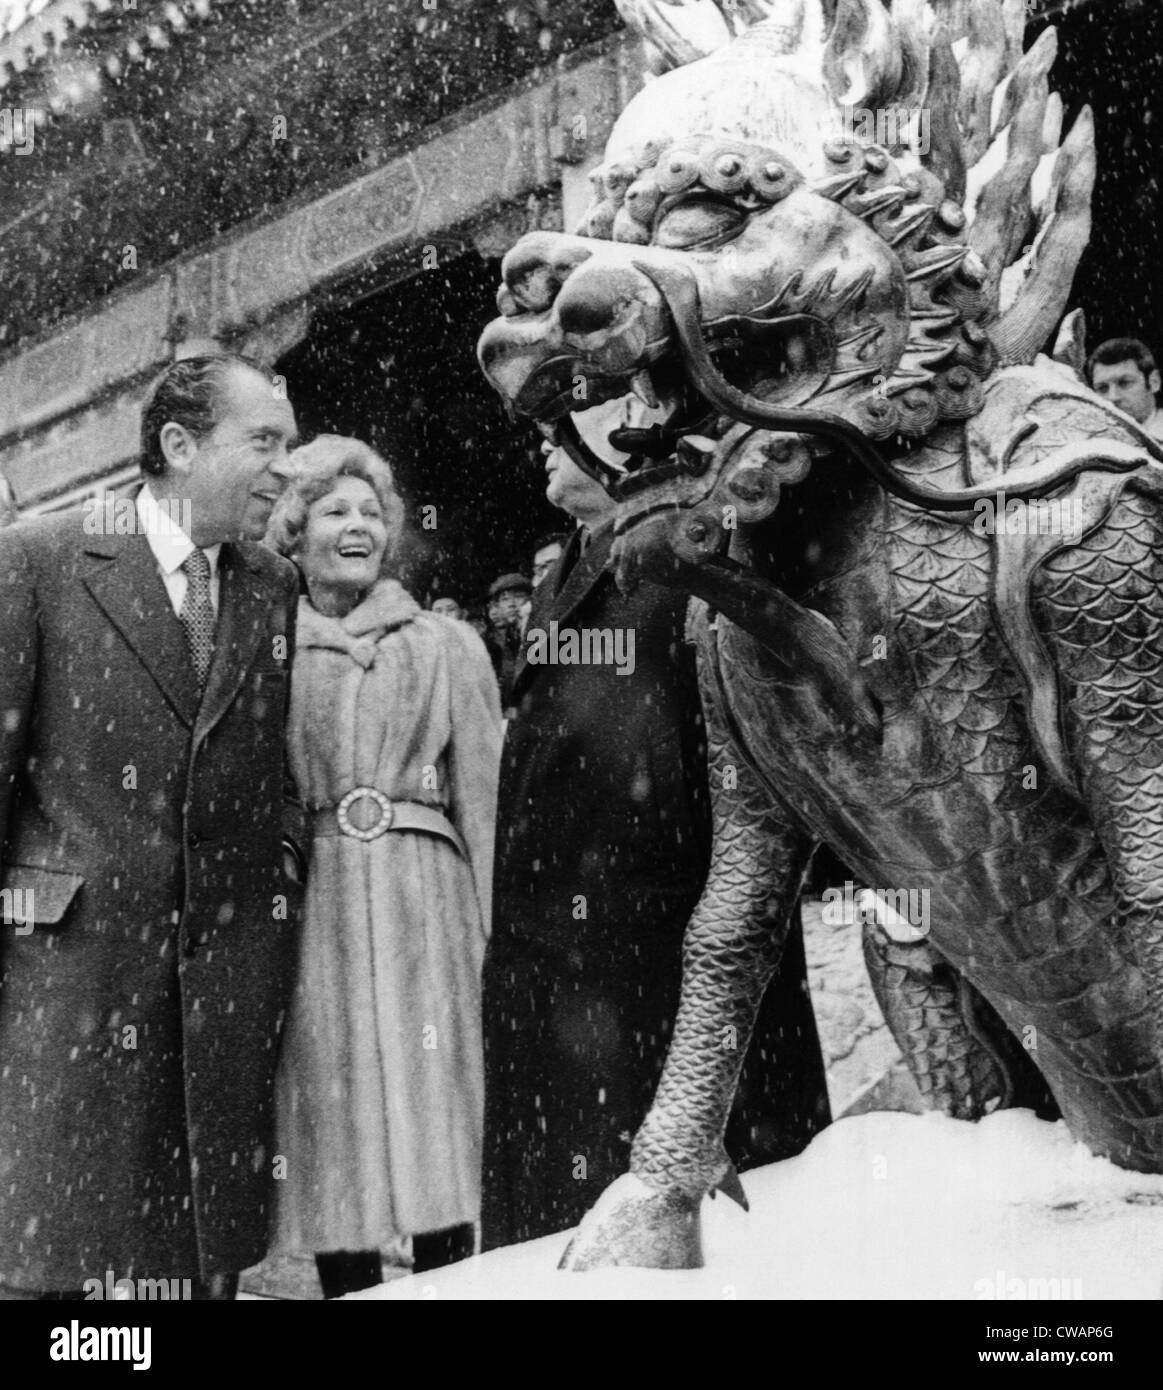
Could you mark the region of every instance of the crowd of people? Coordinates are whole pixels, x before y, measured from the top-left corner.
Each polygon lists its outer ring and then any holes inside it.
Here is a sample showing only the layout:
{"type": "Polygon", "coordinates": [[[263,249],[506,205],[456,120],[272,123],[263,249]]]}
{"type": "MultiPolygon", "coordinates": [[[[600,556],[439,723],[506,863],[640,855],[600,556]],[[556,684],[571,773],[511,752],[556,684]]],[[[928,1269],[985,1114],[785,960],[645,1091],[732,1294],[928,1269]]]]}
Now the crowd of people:
{"type": "Polygon", "coordinates": [[[489,585],[485,614],[467,609],[453,596],[443,593],[431,602],[431,611],[467,621],[482,636],[491,659],[506,717],[512,712],[510,700],[515,675],[532,606],[533,593],[561,557],[568,539],[568,535],[554,533],[543,538],[532,552],[531,579],[518,571],[501,574],[489,585]]]}
{"type": "MultiPolygon", "coordinates": [[[[360,440],[324,434],[298,447],[293,407],[258,364],[223,355],[174,362],[145,402],[134,524],[104,531],[73,510],[0,530],[0,838],[4,920],[0,964],[0,1299],[74,1299],[92,1277],[189,1279],[197,1299],[233,1298],[239,1273],[273,1250],[311,1251],[327,1298],[378,1283],[382,1248],[407,1237],[420,1271],[487,1249],[569,1228],[622,1171],[659,1077],[679,999],[682,935],[707,873],[711,828],[703,724],[683,594],[647,584],[623,595],[610,574],[614,502],[562,449],[545,445],[546,495],[567,521],[531,555],[531,575],[504,573],[489,588],[487,622],[473,623],[455,595],[440,593],[425,611],[396,577],[404,514],[388,463],[360,440]],[[634,632],[633,679],[609,664],[530,662],[528,639],[551,625],[634,632]]],[[[725,1142],[740,1169],[795,1154],[830,1118],[798,924],[757,1022],[725,1142]]],[[[1159,372],[1143,344],[1125,338],[1101,345],[1086,365],[1091,386],[1160,438],[1159,372]]],[[[586,443],[617,466],[610,431],[660,418],[631,395],[576,416],[586,443]]],[[[16,520],[5,485],[0,521],[16,520]]]]}

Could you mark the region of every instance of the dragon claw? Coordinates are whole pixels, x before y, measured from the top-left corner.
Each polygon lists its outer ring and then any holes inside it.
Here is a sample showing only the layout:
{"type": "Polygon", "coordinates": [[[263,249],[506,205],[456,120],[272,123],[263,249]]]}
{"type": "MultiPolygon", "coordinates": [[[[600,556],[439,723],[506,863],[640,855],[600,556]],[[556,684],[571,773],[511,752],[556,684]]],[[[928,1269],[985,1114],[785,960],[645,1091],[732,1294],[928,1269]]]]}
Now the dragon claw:
{"type": "Polygon", "coordinates": [[[558,1269],[579,1272],[602,1268],[629,1266],[662,1269],[700,1268],[704,1265],[699,1216],[700,1199],[682,1193],[657,1191],[632,1174],[625,1174],[610,1185],[583,1219],[561,1258],[558,1269]]]}
{"type": "Polygon", "coordinates": [[[724,1195],[736,1203],[745,1211],[750,1211],[749,1203],[738,1173],[733,1163],[728,1162],[724,1174],[714,1188],[710,1191],[709,1196],[713,1199],[718,1191],[722,1191],[724,1195]]]}

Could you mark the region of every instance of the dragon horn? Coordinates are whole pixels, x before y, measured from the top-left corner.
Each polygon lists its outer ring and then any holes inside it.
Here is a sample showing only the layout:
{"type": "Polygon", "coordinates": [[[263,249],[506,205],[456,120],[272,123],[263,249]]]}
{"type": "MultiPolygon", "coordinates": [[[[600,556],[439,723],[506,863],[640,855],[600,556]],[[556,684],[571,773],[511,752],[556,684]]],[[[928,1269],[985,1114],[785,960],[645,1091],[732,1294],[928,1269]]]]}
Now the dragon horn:
{"type": "Polygon", "coordinates": [[[1039,236],[1034,264],[1013,300],[989,333],[1005,361],[1029,363],[1043,346],[1065,308],[1077,264],[1089,238],[1091,214],[1090,205],[1096,170],[1093,121],[1089,108],[1083,108],[1059,151],[1047,219],[1039,236]]]}
{"type": "Polygon", "coordinates": [[[839,0],[833,25],[826,42],[823,63],[823,73],[834,98],[842,105],[860,105],[875,106],[882,95],[893,96],[900,84],[903,65],[901,46],[896,30],[880,0],[839,0]]]}
{"type": "Polygon", "coordinates": [[[960,66],[960,97],[958,119],[963,134],[963,157],[966,165],[972,167],[982,158],[990,144],[992,107],[994,94],[1006,70],[1006,33],[1003,14],[996,0],[971,0],[968,11],[969,39],[966,58],[960,66]]]}
{"type": "Polygon", "coordinates": [[[640,35],[658,56],[657,66],[662,70],[684,66],[700,59],[731,41],[732,33],[724,16],[711,0],[697,0],[693,3],[674,4],[672,0],[616,0],[617,9],[627,27],[640,35]]]}

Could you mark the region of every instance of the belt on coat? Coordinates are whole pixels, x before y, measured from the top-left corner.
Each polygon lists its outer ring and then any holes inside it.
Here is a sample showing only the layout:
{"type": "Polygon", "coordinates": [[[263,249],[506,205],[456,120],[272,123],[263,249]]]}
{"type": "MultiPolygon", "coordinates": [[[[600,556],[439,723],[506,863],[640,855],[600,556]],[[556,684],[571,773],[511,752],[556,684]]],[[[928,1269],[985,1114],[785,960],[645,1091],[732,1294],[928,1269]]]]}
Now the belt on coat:
{"type": "Polygon", "coordinates": [[[407,800],[392,800],[376,788],[361,785],[348,792],[338,803],[316,809],[313,833],[317,836],[325,837],[344,836],[365,842],[376,839],[389,831],[418,831],[436,835],[448,839],[467,861],[468,853],[462,837],[440,807],[407,800]]]}

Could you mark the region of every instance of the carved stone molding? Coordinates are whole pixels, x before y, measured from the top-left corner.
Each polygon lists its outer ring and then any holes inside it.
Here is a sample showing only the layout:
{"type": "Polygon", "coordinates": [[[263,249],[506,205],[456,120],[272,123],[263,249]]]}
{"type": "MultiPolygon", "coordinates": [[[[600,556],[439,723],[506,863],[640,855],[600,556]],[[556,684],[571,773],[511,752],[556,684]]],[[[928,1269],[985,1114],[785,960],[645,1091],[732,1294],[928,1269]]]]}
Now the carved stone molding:
{"type": "Polygon", "coordinates": [[[172,284],[167,276],[123,297],[69,329],[34,346],[0,367],[0,436],[41,426],[95,399],[119,384],[149,373],[169,357],[172,284]]]}
{"type": "Polygon", "coordinates": [[[297,328],[294,315],[308,313],[324,294],[342,302],[343,285],[397,254],[443,237],[455,226],[477,226],[557,187],[563,166],[555,156],[563,123],[585,134],[586,148],[601,149],[617,113],[641,83],[641,48],[629,39],[436,135],[424,144],[345,186],[171,265],[142,288],[120,293],[78,324],[0,364],[0,465],[10,476],[23,502],[60,491],[94,467],[114,467],[137,448],[131,431],[59,423],[107,398],[131,401],[147,378],[172,357],[174,344],[190,336],[261,345],[297,328]],[[292,315],[280,328],[267,328],[286,311],[292,315]],[[80,433],[65,447],[71,429],[80,433]]]}
{"type": "Polygon", "coordinates": [[[2,470],[10,480],[21,509],[37,503],[91,480],[95,483],[114,469],[124,466],[137,456],[143,388],[138,388],[72,415],[6,449],[0,457],[2,470]]]}

